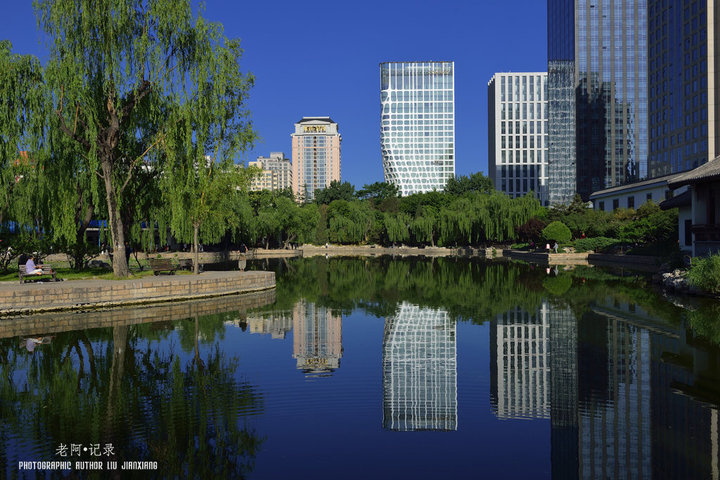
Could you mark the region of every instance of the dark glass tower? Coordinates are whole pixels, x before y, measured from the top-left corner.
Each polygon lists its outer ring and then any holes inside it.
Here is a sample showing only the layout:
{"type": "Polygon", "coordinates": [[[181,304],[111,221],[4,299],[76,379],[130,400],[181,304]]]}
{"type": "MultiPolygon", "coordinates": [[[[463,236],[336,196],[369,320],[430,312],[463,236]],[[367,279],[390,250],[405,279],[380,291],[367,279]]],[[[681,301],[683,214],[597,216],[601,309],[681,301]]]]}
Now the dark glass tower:
{"type": "Polygon", "coordinates": [[[649,120],[650,132],[649,175],[655,177],[690,170],[712,159],[718,154],[717,143],[718,134],[717,129],[718,108],[715,96],[717,77],[715,56],[718,49],[714,26],[717,21],[716,2],[693,0],[648,0],[648,26],[649,120]]]}
{"type": "Polygon", "coordinates": [[[549,162],[548,183],[551,203],[569,203],[576,192],[586,199],[595,191],[647,177],[648,138],[647,85],[647,0],[548,0],[548,90],[549,112],[549,162]]]}

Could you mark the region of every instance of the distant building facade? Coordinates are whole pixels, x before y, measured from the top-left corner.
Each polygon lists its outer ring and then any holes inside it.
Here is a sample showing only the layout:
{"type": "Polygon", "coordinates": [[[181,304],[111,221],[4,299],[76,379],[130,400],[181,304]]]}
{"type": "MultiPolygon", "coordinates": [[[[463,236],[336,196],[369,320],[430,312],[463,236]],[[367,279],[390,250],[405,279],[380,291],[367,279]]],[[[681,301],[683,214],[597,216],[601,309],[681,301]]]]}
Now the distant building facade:
{"type": "Polygon", "coordinates": [[[516,198],[532,192],[544,206],[548,204],[547,185],[547,72],[536,73],[496,73],[488,84],[488,163],[490,177],[493,181],[496,189],[516,198]]]}
{"type": "Polygon", "coordinates": [[[720,6],[713,1],[648,0],[648,49],[649,113],[650,141],[649,172],[651,178],[691,170],[707,162],[720,154],[718,143],[720,136],[720,107],[716,94],[720,80],[716,55],[720,48],[720,40],[714,27],[720,20],[720,6]]]}
{"type": "Polygon", "coordinates": [[[648,142],[648,86],[647,1],[621,2],[613,0],[595,0],[586,2],[577,0],[547,0],[548,40],[549,164],[548,183],[551,204],[569,204],[577,192],[586,200],[592,192],[647,178],[648,142]]]}
{"type": "Polygon", "coordinates": [[[284,153],[280,152],[271,152],[269,157],[260,156],[254,161],[248,163],[249,166],[254,166],[262,170],[261,175],[252,181],[250,187],[250,191],[270,190],[275,191],[288,188],[292,188],[292,166],[290,160],[285,157],[284,153]]]}
{"type": "Polygon", "coordinates": [[[448,180],[455,176],[455,121],[454,98],[454,62],[387,62],[380,64],[381,76],[381,147],[385,182],[397,185],[402,196],[435,190],[443,190],[448,180]]]}
{"type": "Polygon", "coordinates": [[[292,188],[297,200],[311,201],[314,197],[315,190],[328,187],[332,181],[341,181],[341,136],[338,129],[338,124],[329,117],[302,117],[304,118],[295,124],[295,132],[291,135],[292,141],[292,188]]]}

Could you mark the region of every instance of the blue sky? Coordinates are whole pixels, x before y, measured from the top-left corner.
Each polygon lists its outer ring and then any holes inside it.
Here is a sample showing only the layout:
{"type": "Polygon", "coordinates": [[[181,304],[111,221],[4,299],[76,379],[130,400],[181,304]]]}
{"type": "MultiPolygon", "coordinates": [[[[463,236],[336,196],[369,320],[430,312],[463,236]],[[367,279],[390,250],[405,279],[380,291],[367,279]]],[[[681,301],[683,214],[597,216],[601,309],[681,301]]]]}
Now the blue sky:
{"type": "MultiPolygon", "coordinates": [[[[257,76],[249,104],[255,127],[263,139],[241,159],[246,162],[273,151],[283,151],[289,157],[293,124],[304,116],[330,116],[338,123],[342,137],[342,179],[360,187],[365,184],[383,180],[380,146],[379,63],[386,61],[455,60],[456,136],[456,174],[463,175],[478,171],[487,172],[487,83],[495,72],[546,71],[546,2],[539,0],[450,0],[442,1],[380,0],[317,2],[207,0],[205,17],[223,23],[227,37],[241,38],[245,53],[241,68],[257,76]]],[[[11,40],[15,53],[28,53],[43,56],[30,0],[5,1],[0,24],[0,38],[11,40]]]]}

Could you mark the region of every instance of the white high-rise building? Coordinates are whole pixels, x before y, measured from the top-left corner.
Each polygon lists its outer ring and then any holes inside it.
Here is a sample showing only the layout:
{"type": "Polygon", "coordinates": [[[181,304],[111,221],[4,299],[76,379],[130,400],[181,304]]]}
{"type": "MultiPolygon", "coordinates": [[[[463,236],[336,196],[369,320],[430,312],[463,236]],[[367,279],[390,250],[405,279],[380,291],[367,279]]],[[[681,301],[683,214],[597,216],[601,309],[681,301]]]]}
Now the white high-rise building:
{"type": "Polygon", "coordinates": [[[454,99],[454,62],[387,62],[380,64],[381,74],[381,144],[385,182],[396,184],[402,196],[434,190],[443,190],[448,180],[455,175],[455,122],[454,99]]]}
{"type": "Polygon", "coordinates": [[[514,198],[520,197],[532,191],[543,205],[547,205],[548,197],[547,183],[548,179],[547,108],[547,73],[542,72],[534,73],[496,73],[488,84],[488,164],[489,174],[497,189],[514,198]]]}

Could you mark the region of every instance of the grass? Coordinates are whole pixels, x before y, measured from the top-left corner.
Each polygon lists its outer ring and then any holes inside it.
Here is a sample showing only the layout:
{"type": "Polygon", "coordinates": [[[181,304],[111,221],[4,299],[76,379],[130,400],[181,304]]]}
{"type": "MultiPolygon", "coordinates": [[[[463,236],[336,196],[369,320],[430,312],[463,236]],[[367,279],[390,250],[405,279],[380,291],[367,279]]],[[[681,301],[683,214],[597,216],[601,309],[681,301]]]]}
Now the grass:
{"type": "MultiPolygon", "coordinates": [[[[72,270],[67,262],[53,262],[51,264],[57,273],[57,278],[67,281],[72,280],[102,279],[105,280],[127,280],[127,278],[116,277],[111,270],[102,269],[98,268],[88,269],[79,272],[72,270]]],[[[131,259],[130,264],[131,274],[130,279],[136,279],[154,275],[147,262],[142,262],[143,266],[143,270],[141,272],[137,262],[131,259]]],[[[0,282],[19,282],[17,270],[11,267],[7,273],[0,273],[0,282]]],[[[193,272],[185,271],[181,271],[177,270],[176,274],[189,274],[193,272]]],[[[39,278],[48,279],[51,277],[45,276],[39,278]]]]}

